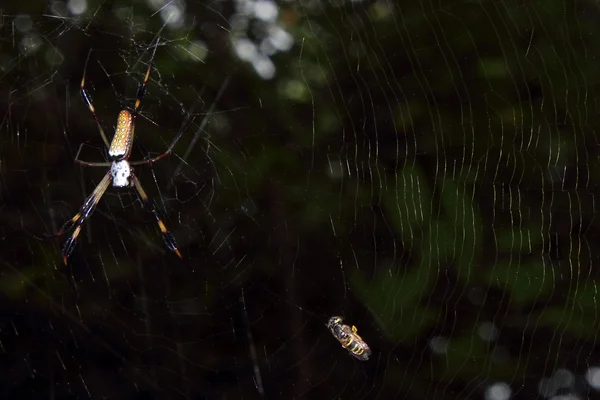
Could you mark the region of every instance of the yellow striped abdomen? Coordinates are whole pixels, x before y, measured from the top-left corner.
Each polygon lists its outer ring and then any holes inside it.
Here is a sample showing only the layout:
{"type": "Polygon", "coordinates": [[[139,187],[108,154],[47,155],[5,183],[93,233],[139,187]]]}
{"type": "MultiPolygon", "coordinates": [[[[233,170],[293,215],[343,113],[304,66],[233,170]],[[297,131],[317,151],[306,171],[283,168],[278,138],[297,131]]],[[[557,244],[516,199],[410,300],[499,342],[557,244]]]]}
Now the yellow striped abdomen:
{"type": "Polygon", "coordinates": [[[128,157],[130,153],[133,141],[133,134],[132,117],[131,113],[126,110],[122,110],[119,114],[117,122],[117,126],[108,153],[112,159],[122,159],[128,157]]]}

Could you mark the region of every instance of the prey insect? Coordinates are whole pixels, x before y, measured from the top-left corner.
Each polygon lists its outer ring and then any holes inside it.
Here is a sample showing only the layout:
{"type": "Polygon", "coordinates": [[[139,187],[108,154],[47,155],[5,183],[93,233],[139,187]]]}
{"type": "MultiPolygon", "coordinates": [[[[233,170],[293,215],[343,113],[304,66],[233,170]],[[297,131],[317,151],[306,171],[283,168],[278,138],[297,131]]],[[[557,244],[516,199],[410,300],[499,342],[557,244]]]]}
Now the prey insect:
{"type": "Polygon", "coordinates": [[[116,188],[135,188],[145,206],[149,208],[155,218],[164,239],[166,246],[178,256],[182,258],[174,237],[167,229],[160,216],[154,203],[148,197],[139,180],[134,174],[132,166],[153,163],[170,154],[181,134],[177,135],[165,152],[157,156],[133,162],[129,161],[133,144],[136,119],[145,93],[159,41],[157,40],[143,81],[137,91],[136,99],[132,113],[124,109],[118,114],[117,124],[112,142],[108,141],[93,105],[91,97],[85,87],[85,73],[89,59],[89,54],[84,68],[84,72],[81,82],[81,94],[94,118],[101,136],[108,151],[109,162],[89,162],[78,159],[83,145],[81,144],[74,161],[84,166],[95,167],[111,167],[90,195],[86,199],[77,214],[63,225],[57,235],[60,236],[73,228],[73,232],[62,248],[63,260],[65,264],[73,251],[85,220],[92,214],[104,193],[111,184],[116,188]]]}
{"type": "Polygon", "coordinates": [[[343,318],[338,316],[332,316],[326,325],[332,334],[340,343],[343,348],[347,349],[350,354],[361,361],[367,361],[372,352],[367,344],[358,334],[356,326],[349,327],[348,325],[342,324],[343,318]]]}

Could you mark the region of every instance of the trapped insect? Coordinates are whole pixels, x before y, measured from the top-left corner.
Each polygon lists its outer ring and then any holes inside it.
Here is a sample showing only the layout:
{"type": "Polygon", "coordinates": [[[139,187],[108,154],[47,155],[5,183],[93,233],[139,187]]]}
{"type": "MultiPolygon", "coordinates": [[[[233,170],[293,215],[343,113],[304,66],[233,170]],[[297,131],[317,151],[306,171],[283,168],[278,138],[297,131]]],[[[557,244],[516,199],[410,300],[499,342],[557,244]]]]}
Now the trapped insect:
{"type": "Polygon", "coordinates": [[[361,361],[367,361],[372,352],[367,344],[358,334],[356,326],[349,327],[348,325],[342,324],[343,318],[338,316],[332,316],[329,320],[326,326],[335,338],[339,341],[343,348],[347,349],[350,354],[361,361]]]}
{"type": "Polygon", "coordinates": [[[89,54],[84,68],[84,72],[81,82],[81,94],[95,120],[102,138],[108,151],[109,162],[88,162],[79,160],[79,154],[83,146],[81,144],[74,161],[88,167],[111,167],[91,194],[86,199],[77,214],[63,225],[59,232],[58,237],[74,227],[73,233],[63,246],[62,254],[65,265],[74,248],[83,223],[92,213],[103,195],[110,184],[116,188],[128,188],[135,187],[141,199],[154,215],[164,239],[166,246],[178,256],[182,258],[173,235],[167,229],[160,217],[154,203],[150,201],[138,178],[134,174],[132,166],[153,163],[168,155],[172,150],[181,135],[177,135],[165,152],[155,157],[133,162],[129,161],[133,143],[136,119],[145,93],[159,40],[157,40],[149,65],[142,83],[138,89],[133,111],[122,110],[119,114],[114,136],[111,143],[109,143],[96,113],[90,96],[85,89],[85,73],[89,59],[89,54]]]}

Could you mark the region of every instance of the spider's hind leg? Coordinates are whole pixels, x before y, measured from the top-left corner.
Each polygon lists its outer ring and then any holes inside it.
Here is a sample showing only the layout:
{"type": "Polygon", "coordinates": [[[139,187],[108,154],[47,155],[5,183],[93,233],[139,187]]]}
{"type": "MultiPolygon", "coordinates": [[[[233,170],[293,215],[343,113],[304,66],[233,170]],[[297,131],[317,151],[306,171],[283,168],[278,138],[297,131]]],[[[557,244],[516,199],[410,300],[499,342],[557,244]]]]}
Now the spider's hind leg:
{"type": "Polygon", "coordinates": [[[131,179],[137,190],[145,206],[148,207],[153,214],[156,220],[163,237],[166,246],[172,251],[180,258],[183,258],[178,248],[174,237],[172,233],[168,231],[165,225],[159,215],[155,205],[148,197],[137,177],[133,174],[131,174],[131,179]]]}

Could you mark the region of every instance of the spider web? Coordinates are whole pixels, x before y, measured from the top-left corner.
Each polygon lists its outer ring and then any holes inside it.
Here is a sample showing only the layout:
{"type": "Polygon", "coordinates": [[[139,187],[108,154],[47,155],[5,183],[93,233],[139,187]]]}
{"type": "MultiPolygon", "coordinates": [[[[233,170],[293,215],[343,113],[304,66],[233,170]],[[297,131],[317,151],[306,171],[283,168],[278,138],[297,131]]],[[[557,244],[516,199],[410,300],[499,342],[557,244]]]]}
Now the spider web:
{"type": "Polygon", "coordinates": [[[0,183],[1,307],[2,397],[186,398],[569,399],[599,398],[598,301],[595,202],[598,174],[596,79],[600,9],[595,2],[450,1],[444,2],[238,0],[234,1],[102,2],[71,1],[31,7],[12,2],[2,11],[0,43],[0,183]],[[133,190],[109,189],[85,223],[67,267],[62,264],[61,248],[67,237],[51,237],[75,214],[108,169],[83,167],[72,162],[81,144],[83,160],[105,162],[106,152],[92,116],[79,92],[83,73],[96,111],[110,141],[119,111],[132,108],[150,61],[154,64],[137,123],[132,161],[161,154],[180,133],[172,154],[152,164],[137,166],[135,172],[185,256],[181,261],[164,246],[155,220],[133,190]],[[355,327],[373,352],[368,362],[355,359],[332,336],[324,324],[336,314],[355,327]]]}

